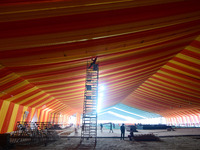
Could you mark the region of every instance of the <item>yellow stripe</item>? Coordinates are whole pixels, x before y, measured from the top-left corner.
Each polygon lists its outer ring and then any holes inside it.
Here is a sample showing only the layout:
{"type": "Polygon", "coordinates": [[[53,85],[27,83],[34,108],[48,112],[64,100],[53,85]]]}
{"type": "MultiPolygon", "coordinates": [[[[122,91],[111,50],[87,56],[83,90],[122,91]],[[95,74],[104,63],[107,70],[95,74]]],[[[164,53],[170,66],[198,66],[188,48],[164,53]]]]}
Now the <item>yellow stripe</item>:
{"type": "Polygon", "coordinates": [[[28,107],[24,106],[23,109],[22,113],[21,120],[22,121],[25,121],[25,117],[24,120],[23,119],[23,117],[26,110],[27,112],[28,107]]]}
{"type": "MultiPolygon", "coordinates": [[[[18,89],[28,84],[30,84],[26,81],[27,80],[23,81],[16,85],[12,86],[11,86],[7,89],[3,91],[6,93],[6,94],[18,89]]],[[[14,94],[13,97],[9,98],[10,101],[14,100],[14,94]]],[[[11,96],[11,95],[10,94],[10,96],[11,96]]]]}
{"type": "Polygon", "coordinates": [[[44,112],[45,111],[41,110],[41,114],[40,121],[43,122],[44,112]]]}
{"type": "MultiPolygon", "coordinates": [[[[37,87],[42,88],[54,86],[62,85],[74,83],[84,81],[86,80],[84,78],[80,78],[77,82],[77,80],[73,80],[65,82],[58,82],[50,83],[42,85],[38,85],[37,87]]],[[[74,85],[66,87],[70,89],[72,87],[74,87],[74,85]]],[[[52,91],[50,90],[52,89],[48,90],[46,91],[52,91]]],[[[79,84],[79,85],[83,85],[84,83],[83,84],[79,84]]],[[[56,88],[57,91],[59,88],[56,88]]],[[[68,76],[67,74],[66,77],[68,76]]],[[[54,88],[53,91],[55,90],[54,88]]],[[[74,74],[76,74],[75,72],[74,74]]],[[[71,76],[70,74],[69,76],[71,76]]]]}
{"type": "MultiPolygon", "coordinates": [[[[123,26],[123,30],[127,30],[127,31],[116,30],[112,31],[114,29],[108,31],[110,35],[108,35],[107,28],[103,29],[107,31],[104,31],[97,34],[84,34],[80,35],[84,30],[81,32],[79,31],[77,35],[76,33],[72,34],[74,32],[67,33],[60,33],[44,35],[26,37],[26,39],[18,38],[11,38],[8,43],[8,42],[7,38],[6,40],[2,39],[1,42],[3,43],[1,48],[1,50],[19,49],[35,47],[47,46],[65,44],[79,42],[84,41],[88,41],[92,39],[99,39],[113,37],[130,34],[135,33],[152,30],[174,25],[187,22],[196,20],[200,19],[200,16],[193,16],[193,17],[181,20],[174,20],[169,22],[171,23],[165,21],[164,23],[160,22],[156,24],[145,26],[140,26],[135,29],[129,28],[128,30],[123,26]],[[46,42],[45,44],[44,42],[44,38],[46,42]],[[70,37],[70,33],[73,35],[71,36],[70,37]],[[8,44],[12,43],[12,45],[8,44]]],[[[187,34],[195,31],[198,30],[199,26],[191,27],[187,29],[191,31],[185,31],[185,29],[181,29],[186,32],[176,34],[172,36],[170,36],[168,32],[167,34],[169,35],[162,38],[164,40],[171,38],[183,36],[187,34]],[[190,30],[193,29],[193,31],[190,30]],[[197,28],[196,30],[194,29],[197,28]]],[[[150,36],[146,38],[151,38],[156,36],[154,35],[150,36]]],[[[145,38],[144,40],[150,41],[145,38]]],[[[94,30],[97,32],[98,29],[94,30]]],[[[178,30],[174,32],[177,33],[178,30]]],[[[71,54],[67,54],[69,55],[68,58],[71,54]]],[[[92,33],[94,32],[89,31],[92,33]]]]}
{"type": "MultiPolygon", "coordinates": [[[[146,87],[143,89],[146,89],[150,91],[152,93],[146,92],[150,94],[156,93],[157,98],[159,95],[165,97],[163,98],[170,100],[168,102],[176,101],[178,103],[187,103],[188,105],[188,101],[187,99],[186,101],[184,96],[178,96],[180,97],[184,97],[182,98],[178,98],[174,96],[171,96],[167,94],[162,93],[162,92],[163,91],[158,88],[153,87],[154,86],[147,85],[147,89],[146,87]],[[154,89],[158,90],[158,92],[154,90],[149,89],[148,87],[152,87],[151,88],[154,89]]],[[[193,101],[194,104],[199,105],[198,103],[194,102],[193,101]]],[[[144,90],[143,92],[145,92],[144,90]]],[[[172,95],[174,95],[173,93],[172,95]]]]}
{"type": "MultiPolygon", "coordinates": [[[[105,50],[105,45],[104,47],[104,51],[106,52],[100,52],[103,54],[110,54],[110,53],[126,51],[132,49],[138,48],[142,48],[146,46],[150,46],[154,44],[157,44],[161,42],[165,42],[172,39],[179,37],[181,37],[188,34],[196,32],[197,29],[193,31],[190,31],[184,32],[179,35],[178,33],[177,36],[178,37],[172,36],[170,37],[169,35],[164,38],[166,39],[158,39],[154,37],[154,39],[152,40],[150,40],[142,44],[138,43],[136,43],[132,46],[133,45],[125,47],[124,46],[120,48],[109,50],[110,51],[105,50]]],[[[57,54],[53,53],[54,57],[48,57],[45,53],[45,57],[46,59],[38,61],[33,61],[42,57],[39,55],[33,57],[35,57],[32,62],[31,64],[29,62],[29,66],[30,65],[37,64],[48,64],[50,62],[66,62],[66,58],[60,58],[60,54],[59,56],[59,60],[57,57],[55,59],[55,55],[57,54]]],[[[87,54],[84,50],[84,53],[80,55],[80,50],[75,51],[78,52],[75,55],[74,52],[75,52],[73,49],[73,56],[72,54],[68,56],[68,61],[76,59],[82,57],[89,57],[93,54],[91,52],[87,54]]],[[[15,59],[15,62],[12,58],[12,63],[8,64],[11,66],[17,66],[24,65],[24,63],[22,64],[21,65],[22,61],[23,58],[17,58],[19,59],[15,59]],[[14,62],[16,63],[13,63],[14,62]]],[[[177,41],[177,44],[181,41],[181,42],[186,41],[189,39],[193,39],[193,37],[189,37],[188,39],[182,39],[184,40],[177,41]]],[[[28,58],[30,60],[32,60],[33,59],[28,58]]],[[[122,45],[122,44],[123,43],[119,44],[122,45]]],[[[15,46],[14,50],[16,48],[15,46]]],[[[69,53],[68,51],[67,53],[69,53]]],[[[25,58],[27,59],[27,57],[25,58]]],[[[96,56],[96,53],[95,54],[96,56]]]]}
{"type": "MultiPolygon", "coordinates": [[[[166,87],[164,86],[166,85],[175,89],[172,90],[177,91],[181,93],[185,94],[187,94],[181,91],[185,91],[188,92],[187,95],[193,96],[198,98],[197,93],[195,92],[191,89],[187,89],[180,87],[175,86],[177,85],[172,85],[162,81],[152,78],[148,79],[146,82],[148,83],[149,82],[153,83],[151,84],[155,84],[162,87],[166,87]],[[159,83],[163,85],[158,85],[157,83],[150,82],[152,81],[154,81],[159,83]]],[[[169,89],[171,88],[166,88],[169,89]]]]}
{"type": "Polygon", "coordinates": [[[169,66],[165,65],[164,64],[163,68],[168,69],[172,71],[180,73],[194,78],[200,79],[200,76],[195,75],[188,72],[183,71],[169,66]]]}
{"type": "Polygon", "coordinates": [[[42,119],[40,117],[41,113],[41,109],[38,109],[37,118],[39,119],[36,121],[40,122],[39,118],[42,119]]]}
{"type": "Polygon", "coordinates": [[[8,74],[8,75],[1,78],[0,81],[0,86],[4,85],[5,84],[18,78],[20,77],[14,73],[12,73],[8,74]]]}
{"type": "MultiPolygon", "coordinates": [[[[195,53],[200,54],[199,48],[191,46],[187,46],[186,49],[195,53]]],[[[195,38],[195,40],[196,40],[196,39],[195,38]]],[[[199,40],[199,42],[200,42],[200,41],[199,40]]],[[[180,54],[181,54],[181,53],[180,52],[180,54]]]]}
{"type": "Polygon", "coordinates": [[[189,61],[196,64],[200,65],[200,63],[199,59],[197,59],[193,57],[192,57],[179,53],[176,57],[189,61]]]}
{"type": "Polygon", "coordinates": [[[13,130],[16,125],[15,122],[17,115],[19,107],[19,105],[17,104],[15,104],[13,110],[12,114],[8,128],[8,129],[7,133],[8,132],[14,131],[13,130]]]}
{"type": "Polygon", "coordinates": [[[0,130],[1,132],[2,128],[4,122],[6,118],[6,116],[10,103],[11,102],[7,101],[4,100],[0,110],[0,121],[1,119],[0,124],[0,130]]]}
{"type": "MultiPolygon", "coordinates": [[[[18,104],[22,104],[36,97],[45,93],[44,91],[41,91],[29,97],[24,99],[19,102],[18,103],[18,104]]],[[[41,98],[37,99],[40,100],[44,97],[46,97],[49,95],[46,95],[41,98]]],[[[26,95],[27,94],[25,90],[25,93],[22,94],[26,95]]],[[[34,89],[35,91],[35,86],[34,89]]],[[[35,101],[34,100],[34,102],[35,102],[35,101]]]]}
{"type": "Polygon", "coordinates": [[[177,1],[181,1],[179,0],[173,0],[163,1],[157,0],[151,1],[153,0],[147,1],[148,0],[143,1],[127,0],[119,0],[117,1],[102,1],[98,2],[98,1],[94,2],[88,1],[83,1],[79,3],[74,4],[76,3],[64,2],[65,1],[60,2],[56,2],[40,3],[30,4],[25,7],[19,5],[15,6],[14,5],[10,6],[2,6],[4,9],[0,8],[0,10],[2,9],[2,17],[0,20],[5,21],[9,21],[20,20],[18,19],[23,20],[28,19],[41,18],[57,16],[61,16],[64,14],[72,15],[73,14],[78,14],[89,13],[94,12],[111,10],[127,8],[151,5],[162,4],[177,1]]]}
{"type": "MultiPolygon", "coordinates": [[[[46,104],[47,103],[52,100],[54,100],[54,98],[49,98],[49,99],[41,103],[34,107],[41,107],[41,106],[46,104]]],[[[37,102],[33,102],[31,105],[35,103],[37,102]]],[[[30,104],[29,103],[29,105],[30,105],[30,104]]]]}
{"type": "MultiPolygon", "coordinates": [[[[196,87],[194,87],[188,84],[188,85],[183,84],[181,81],[172,80],[164,77],[159,76],[155,74],[154,76],[170,82],[175,83],[184,87],[190,88],[196,90],[200,91],[200,89],[199,89],[196,87]]],[[[176,76],[177,75],[170,74],[166,72],[159,70],[158,72],[165,75],[172,77],[176,79],[188,82],[193,84],[198,85],[198,83],[188,79],[176,76]]]]}
{"type": "Polygon", "coordinates": [[[53,106],[58,104],[61,103],[60,101],[56,100],[57,101],[53,101],[46,106],[49,108],[50,108],[50,104],[52,108],[53,106]]]}
{"type": "Polygon", "coordinates": [[[117,3],[126,2],[135,1],[133,0],[122,0],[120,1],[109,2],[93,3],[78,5],[66,6],[62,6],[54,7],[35,9],[23,10],[19,11],[21,10],[16,11],[4,12],[0,13],[2,15],[8,14],[23,13],[32,12],[30,13],[38,11],[45,11],[49,10],[53,11],[51,10],[61,9],[65,9],[63,8],[67,9],[72,8],[76,8],[76,7],[78,8],[84,6],[84,7],[87,6],[92,6],[99,5],[110,4],[117,3]]]}
{"type": "Polygon", "coordinates": [[[31,121],[33,118],[35,112],[36,114],[35,109],[35,108],[31,108],[31,121]]]}
{"type": "Polygon", "coordinates": [[[4,69],[5,67],[4,66],[0,64],[0,69],[4,69]]]}
{"type": "MultiPolygon", "coordinates": [[[[159,92],[150,92],[140,89],[140,91],[136,91],[135,93],[141,94],[152,99],[158,99],[156,100],[161,99],[162,99],[162,102],[166,102],[168,105],[168,107],[173,106],[178,107],[180,105],[184,107],[188,105],[189,104],[185,102],[181,102],[180,100],[171,99],[167,97],[166,97],[163,95],[159,94],[159,92]]],[[[153,91],[151,90],[147,89],[150,91],[153,91]]],[[[146,101],[145,99],[144,101],[146,101]]],[[[157,103],[159,103],[158,101],[157,103]]]]}
{"type": "Polygon", "coordinates": [[[49,112],[47,109],[46,114],[44,120],[46,122],[48,122],[48,117],[47,119],[49,112]]]}
{"type": "MultiPolygon", "coordinates": [[[[190,66],[183,63],[177,62],[179,61],[170,60],[169,62],[177,65],[185,68],[196,72],[199,73],[200,73],[200,69],[198,67],[198,69],[190,65],[190,66]]],[[[200,64],[200,61],[199,62],[200,64]]]]}
{"type": "MultiPolygon", "coordinates": [[[[13,97],[8,98],[7,101],[13,101],[27,94],[36,90],[38,89],[35,87],[32,88],[27,90],[21,93],[14,95],[13,96],[13,97]]],[[[31,97],[27,98],[27,99],[31,99],[29,98],[31,97]]],[[[21,104],[21,102],[18,103],[21,104]]],[[[25,98],[25,100],[26,100],[26,99],[25,98]]]]}

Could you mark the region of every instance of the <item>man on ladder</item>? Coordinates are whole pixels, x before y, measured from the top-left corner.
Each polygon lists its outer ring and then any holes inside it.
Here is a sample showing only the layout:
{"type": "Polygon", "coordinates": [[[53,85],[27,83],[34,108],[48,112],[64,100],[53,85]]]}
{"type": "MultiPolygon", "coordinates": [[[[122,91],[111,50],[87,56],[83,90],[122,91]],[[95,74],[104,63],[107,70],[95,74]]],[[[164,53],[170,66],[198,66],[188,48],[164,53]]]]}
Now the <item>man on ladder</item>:
{"type": "Polygon", "coordinates": [[[97,57],[91,59],[92,61],[92,62],[89,67],[89,70],[92,66],[94,71],[95,71],[98,69],[98,65],[96,63],[97,57]]]}

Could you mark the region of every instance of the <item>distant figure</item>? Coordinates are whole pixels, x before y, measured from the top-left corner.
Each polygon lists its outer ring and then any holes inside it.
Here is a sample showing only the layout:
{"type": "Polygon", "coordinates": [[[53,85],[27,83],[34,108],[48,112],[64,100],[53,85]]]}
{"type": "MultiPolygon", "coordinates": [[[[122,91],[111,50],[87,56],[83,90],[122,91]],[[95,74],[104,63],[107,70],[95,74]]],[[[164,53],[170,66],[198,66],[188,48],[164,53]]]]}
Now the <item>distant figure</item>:
{"type": "Polygon", "coordinates": [[[101,133],[103,130],[103,124],[101,122],[100,127],[101,133]]]}
{"type": "Polygon", "coordinates": [[[77,136],[78,132],[77,128],[75,128],[75,129],[75,133],[77,136]]]}
{"type": "Polygon", "coordinates": [[[115,130],[115,124],[113,122],[113,127],[115,130]]]}
{"type": "Polygon", "coordinates": [[[130,135],[128,135],[130,141],[132,141],[132,140],[134,136],[133,131],[134,133],[134,126],[131,126],[130,129],[130,135]]]}
{"type": "Polygon", "coordinates": [[[82,126],[82,132],[84,129],[84,123],[82,126]]]}
{"type": "Polygon", "coordinates": [[[123,139],[124,140],[125,131],[125,127],[123,123],[121,127],[120,125],[121,135],[121,141],[123,139]]]}
{"type": "Polygon", "coordinates": [[[112,132],[113,134],[112,123],[110,123],[110,129],[109,133],[112,132]]]}

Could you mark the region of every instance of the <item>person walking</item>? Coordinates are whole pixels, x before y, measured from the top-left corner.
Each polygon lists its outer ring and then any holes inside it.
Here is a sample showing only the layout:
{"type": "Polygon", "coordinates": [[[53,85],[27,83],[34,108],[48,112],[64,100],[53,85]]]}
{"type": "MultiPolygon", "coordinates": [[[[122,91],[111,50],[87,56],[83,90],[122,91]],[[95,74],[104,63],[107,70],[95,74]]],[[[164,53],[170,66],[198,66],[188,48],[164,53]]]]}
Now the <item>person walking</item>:
{"type": "Polygon", "coordinates": [[[124,141],[125,131],[125,127],[123,123],[121,127],[120,125],[121,135],[121,139],[120,137],[121,141],[123,139],[124,141]]]}

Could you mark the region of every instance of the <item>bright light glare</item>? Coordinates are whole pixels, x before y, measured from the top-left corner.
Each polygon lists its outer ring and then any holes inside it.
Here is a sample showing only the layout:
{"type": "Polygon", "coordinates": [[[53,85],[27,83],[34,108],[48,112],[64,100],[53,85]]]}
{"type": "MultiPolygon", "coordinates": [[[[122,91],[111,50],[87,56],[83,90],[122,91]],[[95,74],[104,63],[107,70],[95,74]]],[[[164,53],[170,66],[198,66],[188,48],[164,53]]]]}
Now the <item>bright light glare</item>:
{"type": "Polygon", "coordinates": [[[104,95],[103,91],[105,90],[105,86],[104,85],[100,85],[99,88],[98,99],[97,112],[98,114],[100,112],[102,100],[103,100],[104,95]]]}
{"type": "Polygon", "coordinates": [[[99,93],[98,97],[101,98],[103,97],[103,93],[99,93]]]}
{"type": "Polygon", "coordinates": [[[97,112],[98,114],[100,112],[101,106],[102,97],[99,97],[98,99],[97,112]]]}
{"type": "Polygon", "coordinates": [[[127,120],[128,121],[132,122],[136,122],[136,119],[135,119],[131,117],[129,117],[122,115],[116,113],[111,111],[109,111],[107,112],[113,115],[127,120]]]}
{"type": "Polygon", "coordinates": [[[111,108],[116,109],[130,114],[141,117],[141,118],[145,119],[146,117],[133,113],[126,111],[122,109],[115,107],[113,107],[111,108]]]}
{"type": "Polygon", "coordinates": [[[103,85],[101,85],[100,88],[99,88],[101,92],[105,90],[105,86],[103,85]]]}

